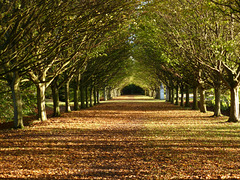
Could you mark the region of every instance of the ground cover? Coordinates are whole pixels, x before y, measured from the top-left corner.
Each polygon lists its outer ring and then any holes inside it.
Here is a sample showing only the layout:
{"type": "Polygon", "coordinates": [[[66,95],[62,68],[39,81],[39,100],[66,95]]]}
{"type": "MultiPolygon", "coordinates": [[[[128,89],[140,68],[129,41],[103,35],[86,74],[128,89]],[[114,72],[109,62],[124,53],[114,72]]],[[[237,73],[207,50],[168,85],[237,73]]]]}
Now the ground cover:
{"type": "Polygon", "coordinates": [[[143,96],[124,96],[85,110],[76,111],[64,114],[58,118],[50,118],[45,122],[34,122],[23,130],[0,130],[0,179],[93,179],[214,179],[240,179],[240,127],[239,123],[226,123],[227,117],[214,118],[210,117],[213,113],[211,112],[203,114],[198,111],[188,110],[162,101],[156,100],[143,96]]]}

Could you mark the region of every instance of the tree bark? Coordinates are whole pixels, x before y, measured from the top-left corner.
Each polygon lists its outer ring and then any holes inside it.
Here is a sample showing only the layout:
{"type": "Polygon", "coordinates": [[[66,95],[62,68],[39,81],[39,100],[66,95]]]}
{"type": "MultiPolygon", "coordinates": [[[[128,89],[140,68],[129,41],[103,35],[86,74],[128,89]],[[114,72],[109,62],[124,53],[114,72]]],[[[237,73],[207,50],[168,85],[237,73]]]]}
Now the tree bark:
{"type": "Polygon", "coordinates": [[[180,90],[181,95],[181,99],[180,106],[182,106],[183,108],[184,104],[184,87],[185,86],[181,85],[180,90]]]}
{"type": "Polygon", "coordinates": [[[217,117],[221,116],[221,90],[220,86],[215,86],[214,90],[215,94],[213,95],[215,95],[215,99],[214,112],[214,116],[217,117]]]}
{"type": "Polygon", "coordinates": [[[65,112],[71,112],[70,101],[70,88],[69,87],[70,81],[67,81],[65,85],[65,112]]]}
{"type": "Polygon", "coordinates": [[[189,96],[189,86],[187,84],[186,89],[186,96],[185,107],[190,107],[189,96]]]}
{"type": "Polygon", "coordinates": [[[11,86],[12,95],[14,110],[14,128],[16,129],[20,129],[24,128],[23,120],[22,105],[22,99],[21,95],[20,84],[21,78],[17,72],[14,72],[13,77],[11,79],[11,83],[9,80],[10,88],[11,86]]]}
{"type": "Polygon", "coordinates": [[[171,102],[172,98],[172,90],[169,86],[168,89],[169,99],[168,97],[169,101],[167,102],[171,102]]]}
{"type": "Polygon", "coordinates": [[[169,102],[170,101],[169,96],[169,88],[170,87],[166,86],[166,102],[169,102]]]}
{"type": "Polygon", "coordinates": [[[81,105],[81,109],[84,109],[85,107],[85,103],[84,98],[85,100],[84,93],[83,81],[81,78],[80,83],[80,93],[81,105]]]}
{"type": "Polygon", "coordinates": [[[177,84],[176,89],[176,96],[175,105],[179,105],[179,88],[177,84]]]}
{"type": "Polygon", "coordinates": [[[90,93],[89,93],[90,107],[93,107],[93,98],[92,100],[93,90],[91,84],[89,90],[90,93]]]}
{"type": "Polygon", "coordinates": [[[174,88],[171,88],[171,103],[174,104],[174,97],[175,99],[174,92],[174,88]]]}
{"type": "Polygon", "coordinates": [[[206,113],[207,111],[205,97],[205,89],[201,86],[199,87],[200,97],[200,112],[206,113]]]}
{"type": "Polygon", "coordinates": [[[89,107],[88,96],[88,87],[86,85],[85,90],[85,107],[88,108],[89,107]]]}
{"type": "Polygon", "coordinates": [[[198,89],[199,88],[195,87],[193,89],[193,105],[192,109],[194,110],[198,110],[198,89]]]}
{"type": "Polygon", "coordinates": [[[56,84],[55,83],[54,81],[51,86],[52,91],[53,103],[53,107],[54,111],[53,116],[55,117],[59,117],[61,115],[60,112],[59,96],[59,92],[56,84]]]}
{"type": "Polygon", "coordinates": [[[101,103],[100,102],[100,93],[98,88],[97,90],[97,104],[101,103]]]}
{"type": "Polygon", "coordinates": [[[107,98],[108,100],[112,99],[111,94],[111,88],[109,86],[107,89],[107,98]]]}
{"type": "Polygon", "coordinates": [[[155,99],[160,99],[160,88],[156,88],[155,91],[156,91],[156,95],[155,99]]]}
{"type": "Polygon", "coordinates": [[[75,111],[79,110],[79,92],[80,82],[81,76],[79,73],[77,77],[76,77],[74,89],[74,109],[75,111]]]}
{"type": "Polygon", "coordinates": [[[231,87],[230,92],[231,90],[231,100],[230,115],[228,121],[229,122],[238,122],[239,120],[239,99],[238,92],[239,88],[238,86],[236,87],[231,87]]]}
{"type": "Polygon", "coordinates": [[[94,105],[98,104],[97,103],[97,93],[95,85],[93,90],[94,96],[94,105]]]}
{"type": "Polygon", "coordinates": [[[40,121],[45,121],[47,120],[46,105],[45,97],[46,85],[45,83],[39,83],[36,85],[37,89],[37,97],[38,113],[38,117],[40,121]]]}
{"type": "Polygon", "coordinates": [[[105,85],[103,91],[104,97],[104,101],[107,101],[108,100],[107,93],[107,89],[105,85]]]}

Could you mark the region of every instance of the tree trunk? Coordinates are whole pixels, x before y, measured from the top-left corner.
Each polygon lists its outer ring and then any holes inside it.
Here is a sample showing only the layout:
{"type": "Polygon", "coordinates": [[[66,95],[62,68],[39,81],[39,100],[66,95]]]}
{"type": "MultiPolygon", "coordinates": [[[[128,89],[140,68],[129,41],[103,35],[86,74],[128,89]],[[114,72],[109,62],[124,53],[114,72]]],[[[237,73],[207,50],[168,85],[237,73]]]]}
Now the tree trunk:
{"type": "Polygon", "coordinates": [[[74,109],[75,111],[79,110],[79,86],[81,77],[80,73],[76,78],[74,92],[74,109]]]}
{"type": "Polygon", "coordinates": [[[52,115],[55,117],[59,117],[60,115],[60,111],[59,96],[59,92],[56,84],[55,83],[54,81],[51,86],[52,91],[53,103],[54,114],[52,115]]]}
{"type": "Polygon", "coordinates": [[[231,100],[230,115],[228,121],[229,122],[238,122],[239,118],[239,98],[238,93],[239,87],[237,86],[238,87],[233,87],[230,89],[231,93],[231,100]]]}
{"type": "Polygon", "coordinates": [[[184,104],[184,87],[185,86],[181,85],[180,90],[181,95],[181,99],[180,106],[182,106],[183,108],[184,104]]]}
{"type": "Polygon", "coordinates": [[[205,89],[201,86],[199,87],[200,97],[200,112],[206,113],[207,111],[205,97],[205,89]]]}
{"type": "Polygon", "coordinates": [[[189,86],[186,86],[186,98],[185,107],[190,107],[189,96],[189,86]]]}
{"type": "Polygon", "coordinates": [[[169,89],[167,85],[166,88],[166,102],[169,102],[169,89]]]}
{"type": "Polygon", "coordinates": [[[98,88],[97,93],[97,102],[99,105],[100,101],[100,93],[98,88]]]}
{"type": "Polygon", "coordinates": [[[111,88],[109,88],[111,87],[107,88],[107,98],[108,100],[112,99],[111,92],[111,88]]]}
{"type": "Polygon", "coordinates": [[[160,99],[160,88],[157,88],[155,89],[156,93],[155,99],[160,99]]]}
{"type": "Polygon", "coordinates": [[[221,90],[220,86],[215,86],[214,90],[215,92],[215,101],[214,112],[214,116],[217,117],[221,116],[221,90]]]}
{"type": "Polygon", "coordinates": [[[94,105],[98,104],[97,103],[97,93],[95,85],[93,90],[94,96],[94,105]]]}
{"type": "Polygon", "coordinates": [[[193,89],[193,105],[192,109],[194,110],[198,110],[198,89],[199,88],[195,87],[193,89]]]}
{"type": "Polygon", "coordinates": [[[89,107],[88,98],[88,87],[86,85],[85,90],[85,107],[88,108],[89,107]]]}
{"type": "Polygon", "coordinates": [[[38,117],[40,121],[45,121],[47,120],[46,105],[45,97],[46,85],[45,83],[41,83],[37,84],[37,97],[38,113],[38,117]]]}
{"type": "Polygon", "coordinates": [[[171,102],[172,96],[172,91],[170,87],[168,87],[168,102],[171,102]]]}
{"type": "Polygon", "coordinates": [[[179,105],[179,88],[177,84],[176,89],[176,96],[175,105],[179,105]]]}
{"type": "Polygon", "coordinates": [[[103,90],[104,92],[103,91],[104,97],[104,101],[107,101],[108,100],[107,95],[107,89],[105,85],[103,90]]]}
{"type": "Polygon", "coordinates": [[[171,88],[171,103],[174,104],[174,97],[175,99],[174,92],[174,88],[171,88]]]}
{"type": "Polygon", "coordinates": [[[90,104],[90,107],[93,107],[93,98],[92,100],[93,90],[91,84],[89,89],[90,95],[89,93],[90,97],[89,95],[90,104]]]}
{"type": "Polygon", "coordinates": [[[67,81],[65,85],[65,112],[71,112],[70,101],[70,88],[69,87],[70,81],[67,81]]]}
{"type": "Polygon", "coordinates": [[[80,93],[81,105],[81,109],[84,109],[85,107],[85,103],[84,98],[85,100],[84,95],[84,89],[82,79],[80,81],[80,93]]]}
{"type": "Polygon", "coordinates": [[[17,72],[16,71],[11,79],[11,83],[9,80],[9,83],[11,87],[12,95],[14,110],[14,128],[16,129],[20,129],[24,128],[23,120],[22,107],[22,100],[20,86],[20,82],[21,78],[17,72]]]}

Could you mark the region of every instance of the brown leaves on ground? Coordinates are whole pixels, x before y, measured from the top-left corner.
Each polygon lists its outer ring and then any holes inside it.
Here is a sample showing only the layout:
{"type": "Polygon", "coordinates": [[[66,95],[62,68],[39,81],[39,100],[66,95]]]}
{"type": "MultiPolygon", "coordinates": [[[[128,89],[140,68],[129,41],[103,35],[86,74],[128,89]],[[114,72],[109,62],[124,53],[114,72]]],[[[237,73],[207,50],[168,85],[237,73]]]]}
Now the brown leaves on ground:
{"type": "Polygon", "coordinates": [[[19,178],[32,179],[182,179],[240,179],[240,124],[225,123],[227,117],[215,118],[210,118],[212,113],[201,113],[197,111],[183,109],[178,106],[167,103],[149,99],[139,99],[127,100],[134,97],[125,96],[96,106],[85,110],[63,114],[63,116],[58,118],[51,118],[47,121],[42,123],[38,122],[23,130],[4,130],[0,131],[0,179],[15,179],[19,178]]]}

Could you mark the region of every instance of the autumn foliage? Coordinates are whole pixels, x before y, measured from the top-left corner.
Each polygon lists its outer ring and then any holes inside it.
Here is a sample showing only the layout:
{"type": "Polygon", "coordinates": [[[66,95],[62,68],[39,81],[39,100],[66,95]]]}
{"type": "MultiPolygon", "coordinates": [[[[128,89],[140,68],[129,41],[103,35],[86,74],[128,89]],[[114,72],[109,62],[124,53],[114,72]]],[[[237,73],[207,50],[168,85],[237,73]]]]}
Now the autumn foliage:
{"type": "Polygon", "coordinates": [[[214,179],[240,179],[240,152],[240,129],[239,124],[233,123],[225,123],[227,117],[214,118],[210,117],[212,113],[201,113],[197,111],[184,109],[166,102],[155,100],[141,96],[123,96],[87,109],[64,114],[60,117],[56,118],[51,118],[45,122],[35,122],[23,130],[0,130],[0,179],[6,179],[102,179],[214,179]]]}

